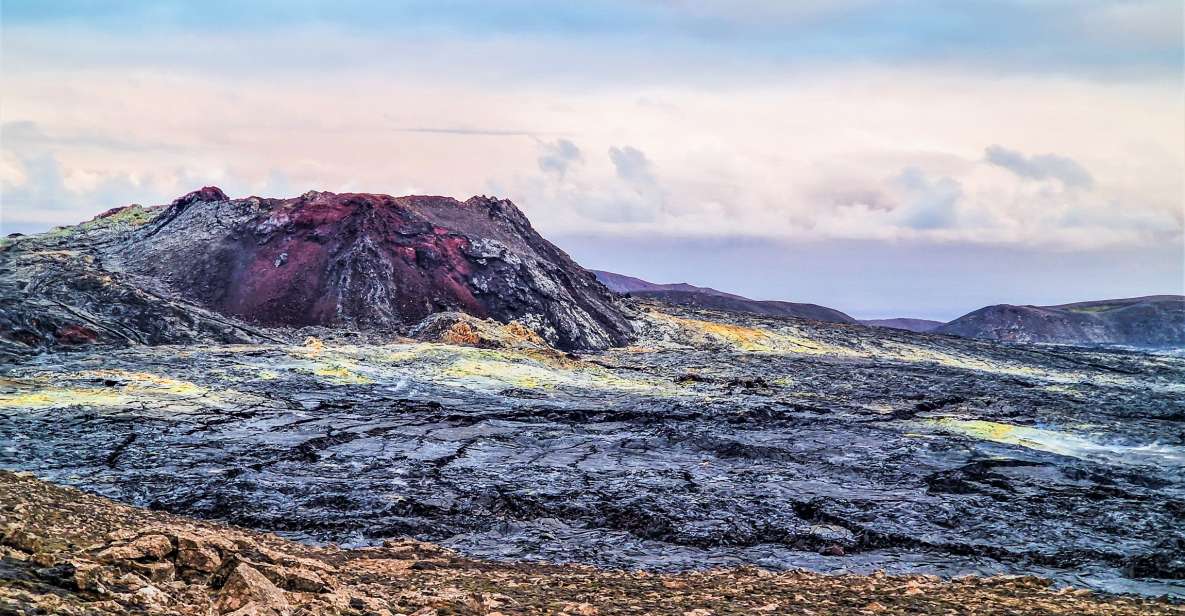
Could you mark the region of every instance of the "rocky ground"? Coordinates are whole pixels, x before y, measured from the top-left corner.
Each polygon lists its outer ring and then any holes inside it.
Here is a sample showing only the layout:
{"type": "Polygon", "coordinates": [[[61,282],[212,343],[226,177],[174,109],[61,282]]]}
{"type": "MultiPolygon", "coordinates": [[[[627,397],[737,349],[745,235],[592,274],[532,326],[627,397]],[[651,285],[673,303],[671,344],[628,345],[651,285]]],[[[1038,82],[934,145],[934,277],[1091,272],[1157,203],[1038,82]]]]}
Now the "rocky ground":
{"type": "Polygon", "coordinates": [[[612,568],[670,571],[750,565],[772,569],[939,574],[1037,574],[1065,584],[1107,591],[1181,595],[1185,576],[1184,359],[1125,352],[1019,346],[858,326],[684,309],[637,302],[642,337],[637,345],[583,356],[554,351],[526,329],[461,317],[436,317],[412,332],[420,338],[356,344],[346,335],[294,344],[160,346],[37,356],[0,369],[0,466],[91,490],[123,502],[275,532],[300,540],[366,547],[400,535],[438,543],[475,558],[592,564],[612,568]]]}
{"type": "Polygon", "coordinates": [[[674,574],[596,570],[588,567],[490,563],[466,559],[449,550],[409,539],[393,539],[377,547],[354,549],[309,546],[266,534],[130,507],[19,474],[0,472],[0,613],[73,615],[150,613],[190,615],[223,614],[250,616],[302,614],[561,614],[578,615],[632,613],[708,616],[718,614],[1181,614],[1185,608],[1160,601],[1095,595],[1086,591],[1051,588],[1048,581],[1030,577],[966,578],[945,582],[933,576],[825,575],[797,571],[777,573],[753,568],[674,574]]]}

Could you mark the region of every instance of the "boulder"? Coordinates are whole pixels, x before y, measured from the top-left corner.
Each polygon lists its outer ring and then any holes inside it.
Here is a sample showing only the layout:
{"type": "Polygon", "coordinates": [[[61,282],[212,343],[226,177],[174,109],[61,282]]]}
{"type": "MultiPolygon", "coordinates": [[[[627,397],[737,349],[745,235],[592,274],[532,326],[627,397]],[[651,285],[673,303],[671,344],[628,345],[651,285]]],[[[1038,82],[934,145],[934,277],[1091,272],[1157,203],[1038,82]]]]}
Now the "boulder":
{"type": "Polygon", "coordinates": [[[220,614],[235,613],[253,604],[255,612],[246,613],[270,614],[288,616],[292,613],[292,608],[282,590],[277,587],[266,577],[256,569],[244,563],[238,563],[231,572],[222,587],[217,600],[217,608],[220,614]]]}
{"type": "Polygon", "coordinates": [[[227,553],[233,551],[234,545],[225,539],[205,537],[188,533],[177,533],[177,551],[176,563],[179,568],[195,570],[204,573],[213,573],[221,566],[222,562],[220,551],[227,553]]]}
{"type": "Polygon", "coordinates": [[[124,545],[116,545],[103,550],[95,555],[96,561],[114,563],[122,561],[139,560],[160,560],[173,552],[174,548],[172,543],[168,537],[158,534],[147,534],[139,537],[124,545]]]}

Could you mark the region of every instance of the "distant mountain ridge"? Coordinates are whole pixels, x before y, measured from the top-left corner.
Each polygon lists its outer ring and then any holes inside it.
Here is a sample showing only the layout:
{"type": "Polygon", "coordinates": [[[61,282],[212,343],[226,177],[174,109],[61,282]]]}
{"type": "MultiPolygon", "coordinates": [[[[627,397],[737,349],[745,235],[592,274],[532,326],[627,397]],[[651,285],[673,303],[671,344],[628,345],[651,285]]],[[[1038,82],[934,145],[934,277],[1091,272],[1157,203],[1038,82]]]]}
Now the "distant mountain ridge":
{"type": "Polygon", "coordinates": [[[659,284],[634,277],[601,270],[590,270],[604,286],[618,293],[627,293],[665,291],[690,292],[726,297],[749,301],[758,301],[738,295],[721,291],[708,287],[702,287],[685,283],[659,284]]]}
{"type": "Polygon", "coordinates": [[[934,329],[933,333],[951,334],[965,337],[1015,342],[1040,343],[1121,345],[1152,348],[1185,347],[1185,295],[1157,295],[1131,298],[1090,301],[1050,306],[1014,305],[1003,304],[984,307],[934,329]]]}
{"type": "Polygon", "coordinates": [[[999,304],[981,308],[947,323],[928,319],[900,318],[857,320],[838,310],[814,304],[752,299],[712,288],[683,283],[661,284],[607,271],[591,270],[600,282],[612,291],[656,299],[678,305],[743,312],[771,316],[787,316],[841,323],[858,323],[869,326],[1008,342],[1084,345],[1117,345],[1144,348],[1185,348],[1185,295],[1157,295],[1131,298],[1100,300],[1045,306],[999,304]]]}
{"type": "Polygon", "coordinates": [[[859,320],[861,324],[877,327],[882,327],[894,329],[900,329],[920,333],[929,332],[943,325],[943,321],[938,321],[926,319],[910,318],[889,318],[887,319],[879,319],[859,320]]]}
{"type": "Polygon", "coordinates": [[[678,305],[743,312],[771,316],[785,316],[811,319],[819,321],[841,323],[858,323],[854,318],[838,310],[815,304],[768,300],[756,300],[706,287],[701,287],[685,283],[663,284],[653,283],[637,278],[600,270],[591,270],[603,285],[619,293],[629,293],[635,296],[651,298],[678,305]]]}

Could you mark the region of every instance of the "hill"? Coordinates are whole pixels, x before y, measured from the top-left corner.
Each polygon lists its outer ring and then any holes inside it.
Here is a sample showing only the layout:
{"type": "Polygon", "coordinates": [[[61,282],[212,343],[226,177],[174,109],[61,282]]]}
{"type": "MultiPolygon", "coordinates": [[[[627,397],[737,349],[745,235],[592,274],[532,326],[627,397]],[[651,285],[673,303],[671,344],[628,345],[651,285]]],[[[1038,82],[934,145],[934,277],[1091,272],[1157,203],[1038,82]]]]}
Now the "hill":
{"type": "Polygon", "coordinates": [[[815,304],[768,300],[756,300],[706,287],[701,287],[685,283],[663,284],[653,283],[637,278],[599,270],[592,270],[599,280],[608,288],[619,293],[628,293],[634,296],[653,299],[676,305],[723,310],[770,316],[786,316],[840,323],[856,323],[855,319],[840,311],[815,304]]]}
{"type": "Polygon", "coordinates": [[[1156,348],[1167,347],[1185,347],[1185,297],[1174,294],[1131,298],[1091,301],[1050,306],[1012,305],[1005,304],[983,307],[937,328],[933,332],[975,338],[1017,342],[1050,343],[1082,345],[1101,344],[1156,348]]]}

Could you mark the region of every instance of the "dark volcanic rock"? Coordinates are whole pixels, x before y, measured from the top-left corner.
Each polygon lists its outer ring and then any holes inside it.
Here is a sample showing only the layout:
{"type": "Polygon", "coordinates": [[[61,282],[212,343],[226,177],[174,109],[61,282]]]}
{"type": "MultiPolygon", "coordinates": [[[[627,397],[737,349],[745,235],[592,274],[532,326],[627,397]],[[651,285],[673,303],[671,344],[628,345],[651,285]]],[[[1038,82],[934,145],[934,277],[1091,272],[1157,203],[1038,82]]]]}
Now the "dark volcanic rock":
{"type": "Polygon", "coordinates": [[[593,270],[597,278],[611,290],[639,297],[654,299],[675,305],[742,312],[768,316],[787,316],[839,323],[856,323],[855,319],[838,310],[814,304],[767,300],[756,300],[706,287],[701,287],[684,283],[659,284],[628,276],[605,271],[593,270]]]}
{"type": "Polygon", "coordinates": [[[979,309],[933,330],[938,333],[1004,341],[1073,344],[1111,344],[1141,347],[1185,347],[1185,296],[1163,295],[1124,299],[1106,300],[1050,306],[1031,306],[995,305],[979,309]]]}
{"type": "Polygon", "coordinates": [[[81,349],[104,346],[278,341],[276,337],[183,300],[157,292],[137,278],[104,268],[100,247],[151,219],[154,213],[137,205],[105,212],[88,223],[39,235],[10,239],[0,244],[0,359],[48,351],[81,349]]]}

